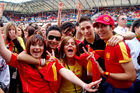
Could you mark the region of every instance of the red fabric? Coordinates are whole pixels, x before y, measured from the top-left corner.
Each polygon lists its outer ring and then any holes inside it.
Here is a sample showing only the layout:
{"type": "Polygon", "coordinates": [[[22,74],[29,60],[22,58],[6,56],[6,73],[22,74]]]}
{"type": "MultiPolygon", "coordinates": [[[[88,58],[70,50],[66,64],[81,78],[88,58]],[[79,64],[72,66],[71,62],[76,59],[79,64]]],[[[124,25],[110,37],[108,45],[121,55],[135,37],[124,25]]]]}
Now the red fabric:
{"type": "Polygon", "coordinates": [[[8,42],[9,48],[9,49],[12,53],[13,48],[13,44],[14,45],[12,41],[9,43],[8,42]]]}
{"type": "MultiPolygon", "coordinates": [[[[22,82],[23,92],[32,93],[54,93],[55,89],[57,91],[59,87],[59,83],[55,82],[49,82],[49,84],[46,80],[42,79],[41,75],[39,74],[37,70],[30,65],[28,64],[26,64],[22,62],[18,62],[17,59],[17,55],[12,54],[11,59],[9,65],[17,68],[19,72],[20,77],[22,82]],[[55,86],[56,85],[58,86],[55,86]]],[[[58,72],[61,68],[63,68],[63,66],[57,62],[56,63],[56,67],[58,72]]],[[[50,75],[46,74],[43,74],[45,76],[43,77],[48,76],[50,75]]],[[[44,69],[45,67],[46,66],[42,67],[44,69]]]]}
{"type": "Polygon", "coordinates": [[[115,23],[112,17],[108,15],[102,15],[98,17],[93,25],[93,27],[96,27],[97,23],[101,23],[107,25],[112,25],[113,28],[115,24],[115,23]]]}
{"type": "MultiPolygon", "coordinates": [[[[93,76],[92,81],[95,81],[100,79],[101,77],[101,75],[96,63],[93,58],[88,59],[91,60],[92,64],[92,72],[93,76]]],[[[77,61],[80,63],[78,64],[82,64],[86,69],[87,67],[87,63],[89,62],[85,59],[89,56],[87,53],[84,53],[79,56],[81,57],[75,56],[75,58],[80,61],[77,61]]],[[[94,55],[95,59],[98,59],[98,55],[94,55]],[[95,58],[95,56],[96,56],[96,57],[95,58]]]]}
{"type": "MultiPolygon", "coordinates": [[[[118,62],[123,61],[125,62],[123,63],[131,61],[130,49],[129,48],[124,42],[122,42],[125,46],[126,50],[128,50],[124,53],[125,52],[120,50],[122,49],[120,48],[124,47],[124,46],[120,46],[118,43],[115,47],[112,47],[108,45],[106,46],[105,51],[105,67],[107,72],[114,73],[123,73],[125,72],[121,65],[122,64],[118,62]],[[123,55],[124,54],[128,57],[128,58],[124,58],[123,55]],[[130,61],[127,61],[128,60],[130,61]]],[[[123,81],[115,80],[109,77],[108,76],[107,81],[111,84],[116,88],[128,88],[132,86],[132,82],[130,81],[123,81]]]]}
{"type": "Polygon", "coordinates": [[[101,77],[101,75],[97,65],[93,58],[88,59],[92,61],[92,71],[93,75],[92,80],[93,82],[100,79],[101,77]]]}

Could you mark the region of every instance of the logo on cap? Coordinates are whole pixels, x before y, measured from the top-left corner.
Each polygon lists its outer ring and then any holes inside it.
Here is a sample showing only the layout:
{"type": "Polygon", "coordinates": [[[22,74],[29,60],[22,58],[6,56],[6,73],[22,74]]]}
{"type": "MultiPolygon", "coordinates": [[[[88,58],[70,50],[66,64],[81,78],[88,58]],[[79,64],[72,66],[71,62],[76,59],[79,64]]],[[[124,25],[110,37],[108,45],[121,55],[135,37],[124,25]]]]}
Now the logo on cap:
{"type": "Polygon", "coordinates": [[[104,17],[103,20],[107,22],[111,21],[110,20],[109,17],[104,17]]]}

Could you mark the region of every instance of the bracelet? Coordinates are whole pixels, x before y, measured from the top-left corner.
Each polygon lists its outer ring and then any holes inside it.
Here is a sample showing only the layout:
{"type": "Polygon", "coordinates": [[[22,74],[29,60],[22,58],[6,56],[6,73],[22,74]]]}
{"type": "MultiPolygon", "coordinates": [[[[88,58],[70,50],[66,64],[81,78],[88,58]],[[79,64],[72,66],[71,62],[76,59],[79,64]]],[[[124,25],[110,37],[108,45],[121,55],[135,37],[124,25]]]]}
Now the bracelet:
{"type": "Polygon", "coordinates": [[[85,86],[86,88],[86,84],[84,84],[82,88],[83,90],[83,92],[81,93],[86,93],[85,86]]]}
{"type": "Polygon", "coordinates": [[[105,72],[104,70],[103,76],[107,78],[109,75],[110,77],[110,72],[105,72]]]}
{"type": "Polygon", "coordinates": [[[40,66],[44,66],[46,64],[46,60],[44,59],[40,59],[40,63],[39,64],[40,66]]]}

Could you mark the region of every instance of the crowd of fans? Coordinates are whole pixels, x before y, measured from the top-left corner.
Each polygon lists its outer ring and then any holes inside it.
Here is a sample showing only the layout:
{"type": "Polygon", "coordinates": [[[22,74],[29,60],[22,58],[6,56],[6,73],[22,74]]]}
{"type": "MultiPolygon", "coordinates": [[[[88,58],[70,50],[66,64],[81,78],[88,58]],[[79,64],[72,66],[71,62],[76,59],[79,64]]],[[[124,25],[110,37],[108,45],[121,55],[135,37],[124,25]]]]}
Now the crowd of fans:
{"type": "MultiPolygon", "coordinates": [[[[139,6],[133,7],[127,7],[101,8],[99,10],[101,14],[94,22],[90,18],[98,12],[98,9],[90,10],[82,10],[82,4],[78,3],[76,11],[70,10],[63,10],[64,5],[61,1],[58,6],[58,12],[47,12],[30,15],[13,14],[12,12],[4,12],[4,16],[7,17],[10,22],[7,22],[4,26],[1,20],[0,23],[0,87],[0,93],[40,93],[85,93],[89,92],[104,93],[139,93],[140,85],[140,31],[139,6]],[[133,24],[132,23],[132,28],[128,29],[127,24],[128,20],[135,20],[133,24]],[[41,22],[44,20],[50,22],[41,26],[35,23],[37,22],[41,22]],[[58,22],[57,25],[50,24],[54,21],[58,22]],[[75,20],[77,23],[73,24],[71,19],[75,20]],[[115,22],[117,22],[118,26],[115,26],[115,22]],[[21,23],[16,24],[17,20],[21,23]],[[25,24],[24,23],[25,21],[30,22],[25,24]]],[[[2,17],[4,9],[5,4],[1,3],[0,12],[0,18],[2,17]]]]}
{"type": "MultiPolygon", "coordinates": [[[[127,15],[128,20],[133,21],[139,18],[140,14],[140,6],[133,6],[127,7],[129,6],[123,7],[123,6],[121,7],[100,7],[98,11],[98,8],[94,9],[86,10],[82,10],[81,12],[81,16],[87,16],[91,17],[95,15],[97,13],[106,14],[112,16],[115,21],[116,19],[120,14],[124,14],[127,15]]],[[[22,22],[49,22],[47,21],[52,22],[56,22],[57,20],[57,11],[51,11],[47,12],[43,12],[35,14],[28,14],[30,15],[24,14],[19,14],[11,12],[4,12],[4,16],[6,16],[6,17],[9,21],[22,22]]],[[[64,10],[62,13],[62,21],[76,21],[77,15],[77,10],[70,9],[68,10],[64,10]]]]}

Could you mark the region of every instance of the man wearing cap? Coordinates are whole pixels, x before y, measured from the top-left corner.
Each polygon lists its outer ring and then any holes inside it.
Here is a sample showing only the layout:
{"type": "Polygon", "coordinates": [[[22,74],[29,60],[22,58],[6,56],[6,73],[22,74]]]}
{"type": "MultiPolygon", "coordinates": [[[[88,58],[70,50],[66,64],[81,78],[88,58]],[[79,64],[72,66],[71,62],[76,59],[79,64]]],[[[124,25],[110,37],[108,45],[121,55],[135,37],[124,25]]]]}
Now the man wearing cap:
{"type": "Polygon", "coordinates": [[[104,57],[105,61],[105,67],[106,71],[102,70],[102,68],[98,65],[100,71],[103,76],[106,77],[106,81],[105,93],[134,93],[133,82],[136,78],[136,72],[133,64],[131,59],[130,50],[128,46],[126,45],[124,41],[119,42],[116,46],[109,46],[108,44],[108,40],[113,36],[114,36],[113,30],[114,28],[114,21],[110,16],[106,15],[101,15],[103,16],[99,16],[96,21],[93,25],[96,29],[98,34],[102,40],[106,43],[105,53],[104,57]]]}
{"type": "MultiPolygon", "coordinates": [[[[87,17],[81,17],[79,21],[79,25],[81,30],[83,33],[85,39],[79,44],[79,47],[80,53],[84,53],[83,49],[81,48],[84,47],[87,51],[87,46],[90,45],[91,51],[95,51],[99,53],[100,53],[104,52],[105,46],[105,42],[102,40],[100,38],[97,33],[95,33],[92,23],[91,19],[87,17]]],[[[116,35],[112,37],[109,41],[109,45],[115,46],[113,45],[115,45],[119,42],[123,40],[124,37],[127,38],[125,37],[132,36],[128,34],[128,35],[125,36],[123,37],[119,35],[116,35]]],[[[100,57],[100,58],[97,59],[97,60],[102,68],[105,70],[104,59],[100,57]]],[[[100,93],[104,93],[104,90],[103,89],[99,89],[100,93]]],[[[89,82],[90,79],[87,79],[88,78],[86,77],[87,80],[85,81],[88,82],[89,82]]],[[[84,76],[86,74],[86,70],[85,72],[84,76]]],[[[129,39],[128,37],[127,39],[129,39]]],[[[83,77],[85,78],[85,76],[83,77]]],[[[102,85],[101,86],[102,88],[102,85]]]]}

